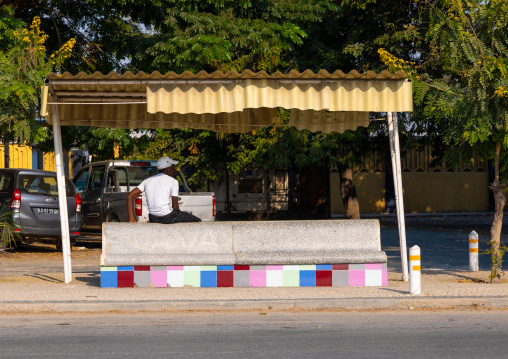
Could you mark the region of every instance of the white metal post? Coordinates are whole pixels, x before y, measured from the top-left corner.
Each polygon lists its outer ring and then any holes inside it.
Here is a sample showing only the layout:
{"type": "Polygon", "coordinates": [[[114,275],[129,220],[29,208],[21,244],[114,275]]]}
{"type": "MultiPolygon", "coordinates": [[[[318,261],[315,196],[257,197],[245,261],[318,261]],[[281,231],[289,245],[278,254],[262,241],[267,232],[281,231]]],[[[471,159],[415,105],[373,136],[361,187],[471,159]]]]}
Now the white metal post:
{"type": "Polygon", "coordinates": [[[52,105],[53,113],[52,119],[53,124],[55,156],[58,191],[60,220],[61,224],[63,258],[64,264],[64,277],[65,283],[70,283],[72,280],[71,253],[70,248],[70,239],[66,191],[64,168],[63,165],[64,161],[60,121],[58,105],[52,105]]]}
{"type": "Polygon", "coordinates": [[[410,278],[410,295],[417,295],[421,294],[421,251],[419,246],[415,245],[409,249],[409,264],[410,270],[409,268],[410,278]]]}
{"type": "Polygon", "coordinates": [[[469,235],[469,271],[479,271],[479,243],[478,234],[476,231],[472,231],[469,235]]]}
{"type": "Polygon", "coordinates": [[[396,113],[388,112],[387,114],[389,133],[389,138],[391,154],[392,169],[394,181],[395,194],[398,223],[399,236],[400,242],[401,257],[403,280],[408,282],[408,268],[406,242],[405,224],[403,200],[402,185],[401,166],[399,140],[398,131],[398,123],[396,113]]]}

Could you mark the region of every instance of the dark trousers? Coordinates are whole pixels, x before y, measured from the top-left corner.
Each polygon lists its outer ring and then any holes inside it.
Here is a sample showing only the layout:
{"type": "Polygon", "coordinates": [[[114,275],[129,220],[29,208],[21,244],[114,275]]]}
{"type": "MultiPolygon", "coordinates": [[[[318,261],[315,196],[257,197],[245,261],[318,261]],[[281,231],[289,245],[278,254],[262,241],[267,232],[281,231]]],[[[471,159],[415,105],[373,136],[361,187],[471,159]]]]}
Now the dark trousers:
{"type": "Polygon", "coordinates": [[[188,212],[182,211],[173,211],[167,215],[159,217],[149,214],[149,222],[154,223],[168,224],[188,222],[201,222],[201,219],[188,212]]]}

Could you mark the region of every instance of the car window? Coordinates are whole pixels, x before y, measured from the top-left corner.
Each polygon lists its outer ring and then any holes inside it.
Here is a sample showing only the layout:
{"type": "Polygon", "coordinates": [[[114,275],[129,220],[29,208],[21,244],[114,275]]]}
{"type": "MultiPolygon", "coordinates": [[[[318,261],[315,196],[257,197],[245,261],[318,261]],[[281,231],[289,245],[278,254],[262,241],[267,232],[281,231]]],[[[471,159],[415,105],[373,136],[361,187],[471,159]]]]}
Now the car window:
{"type": "Polygon", "coordinates": [[[147,178],[157,174],[158,170],[154,167],[150,166],[151,167],[132,166],[128,167],[129,179],[131,190],[135,187],[139,185],[143,180],[147,178]]]}
{"type": "Polygon", "coordinates": [[[80,172],[74,177],[74,184],[78,192],[82,192],[85,190],[87,177],[88,177],[89,169],[90,168],[85,168],[87,169],[84,169],[80,172]]]}
{"type": "Polygon", "coordinates": [[[92,170],[88,184],[88,190],[94,190],[101,189],[104,178],[105,172],[105,166],[93,166],[92,170]]]}
{"type": "Polygon", "coordinates": [[[180,172],[176,172],[176,176],[175,177],[177,180],[179,184],[179,192],[181,193],[186,192],[186,189],[185,189],[183,180],[182,180],[180,172]]]}
{"type": "Polygon", "coordinates": [[[0,192],[6,192],[9,190],[11,182],[11,174],[7,172],[0,172],[0,192]]]}
{"type": "Polygon", "coordinates": [[[108,175],[106,190],[108,192],[127,192],[128,189],[127,184],[127,170],[124,168],[120,168],[116,167],[109,170],[108,175]]]}
{"type": "MultiPolygon", "coordinates": [[[[56,176],[47,175],[29,174],[18,174],[18,180],[17,187],[21,192],[26,193],[33,194],[50,195],[58,198],[58,189],[56,176]]],[[[66,196],[71,197],[75,195],[74,187],[70,180],[66,178],[66,196]]]]}

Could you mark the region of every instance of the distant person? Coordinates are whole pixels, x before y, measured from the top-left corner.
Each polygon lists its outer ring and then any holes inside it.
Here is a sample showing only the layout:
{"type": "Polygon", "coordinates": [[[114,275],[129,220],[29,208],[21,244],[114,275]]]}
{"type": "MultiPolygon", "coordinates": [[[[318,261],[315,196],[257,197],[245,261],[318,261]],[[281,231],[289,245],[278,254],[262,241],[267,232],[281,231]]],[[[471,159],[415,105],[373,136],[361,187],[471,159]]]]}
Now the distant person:
{"type": "Polygon", "coordinates": [[[140,185],[132,190],[127,196],[127,208],[129,216],[129,222],[137,222],[133,209],[133,200],[145,191],[147,205],[149,214],[149,222],[168,224],[186,222],[200,222],[201,219],[185,211],[180,211],[178,203],[179,187],[179,182],[175,179],[176,171],[174,166],[179,162],[166,156],[159,158],[157,164],[158,174],[145,179],[140,185]]]}

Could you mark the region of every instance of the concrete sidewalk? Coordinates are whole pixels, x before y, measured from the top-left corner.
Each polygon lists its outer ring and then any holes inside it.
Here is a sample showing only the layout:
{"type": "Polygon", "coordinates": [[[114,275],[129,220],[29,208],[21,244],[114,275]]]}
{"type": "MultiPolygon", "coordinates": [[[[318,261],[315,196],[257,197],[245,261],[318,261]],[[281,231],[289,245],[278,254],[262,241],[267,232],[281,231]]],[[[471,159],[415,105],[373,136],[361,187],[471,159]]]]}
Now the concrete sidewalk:
{"type": "Polygon", "coordinates": [[[27,312],[91,312],[114,311],[176,311],[199,310],[257,310],[320,309],[343,310],[469,308],[480,307],[500,309],[508,309],[508,283],[499,283],[493,284],[482,282],[488,278],[488,272],[478,272],[474,273],[463,271],[452,272],[432,271],[424,272],[422,276],[422,295],[415,296],[409,295],[409,283],[401,281],[399,273],[389,273],[389,285],[385,287],[358,287],[276,288],[99,288],[99,273],[95,271],[76,272],[71,284],[63,284],[63,273],[21,274],[0,277],[0,313],[27,312]]]}
{"type": "MultiPolygon", "coordinates": [[[[0,313],[29,311],[36,312],[69,312],[192,310],[253,310],[316,309],[349,310],[426,308],[436,309],[481,307],[500,309],[508,309],[508,280],[493,284],[489,283],[489,256],[480,255],[480,272],[468,272],[468,234],[472,229],[480,233],[480,251],[486,250],[489,239],[487,222],[488,216],[454,218],[451,222],[450,217],[423,218],[421,225],[412,224],[407,226],[407,240],[408,248],[416,244],[422,248],[422,295],[414,296],[409,295],[409,282],[402,282],[398,233],[395,226],[381,227],[382,248],[388,254],[388,287],[358,287],[268,288],[100,288],[99,261],[101,250],[100,239],[81,240],[72,252],[73,280],[70,284],[64,284],[63,266],[61,253],[55,252],[54,247],[40,244],[27,245],[8,256],[0,255],[0,313]]],[[[508,243],[508,234],[502,234],[502,241],[508,243]]]]}

